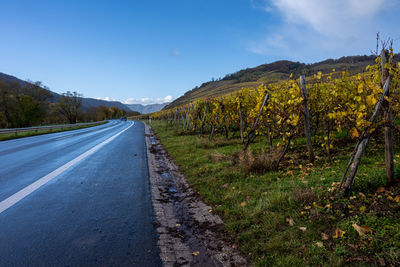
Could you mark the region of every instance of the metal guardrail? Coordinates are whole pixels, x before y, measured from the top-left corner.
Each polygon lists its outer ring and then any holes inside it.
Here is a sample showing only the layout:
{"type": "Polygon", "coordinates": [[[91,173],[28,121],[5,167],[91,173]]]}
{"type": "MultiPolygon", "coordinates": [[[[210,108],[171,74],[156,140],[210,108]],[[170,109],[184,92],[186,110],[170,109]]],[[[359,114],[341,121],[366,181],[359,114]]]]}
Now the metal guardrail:
{"type": "Polygon", "coordinates": [[[103,123],[108,121],[106,120],[104,121],[93,122],[83,123],[70,124],[58,125],[42,126],[36,127],[18,128],[0,129],[0,135],[3,134],[8,134],[13,133],[17,134],[21,132],[37,131],[42,130],[52,130],[59,129],[70,128],[78,126],[83,126],[103,123]]]}

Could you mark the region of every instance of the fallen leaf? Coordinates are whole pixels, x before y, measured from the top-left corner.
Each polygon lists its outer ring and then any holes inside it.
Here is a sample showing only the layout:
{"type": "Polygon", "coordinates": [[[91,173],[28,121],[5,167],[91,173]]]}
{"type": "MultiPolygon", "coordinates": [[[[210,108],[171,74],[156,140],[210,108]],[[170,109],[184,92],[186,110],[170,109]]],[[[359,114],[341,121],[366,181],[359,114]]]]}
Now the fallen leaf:
{"type": "Polygon", "coordinates": [[[305,227],[300,227],[298,228],[302,231],[306,231],[308,229],[305,227]]]}
{"type": "Polygon", "coordinates": [[[379,187],[376,191],[377,193],[381,193],[385,191],[385,188],[383,187],[379,187]]]}
{"type": "Polygon", "coordinates": [[[357,249],[358,247],[358,245],[354,244],[348,244],[348,246],[354,249],[357,249]]]}
{"type": "Polygon", "coordinates": [[[366,210],[366,206],[362,206],[358,209],[362,212],[366,210]]]}
{"type": "Polygon", "coordinates": [[[362,240],[360,241],[366,245],[366,246],[370,246],[371,240],[362,240]]]}
{"type": "Polygon", "coordinates": [[[370,227],[366,226],[360,226],[354,223],[352,225],[355,230],[357,231],[360,236],[365,236],[365,234],[372,232],[372,229],[370,227]]]}
{"type": "Polygon", "coordinates": [[[328,240],[329,239],[329,235],[326,234],[322,232],[321,235],[322,239],[324,240],[328,240]]]}
{"type": "Polygon", "coordinates": [[[239,206],[242,207],[246,206],[248,204],[246,203],[248,202],[244,201],[240,203],[239,206]]]}
{"type": "Polygon", "coordinates": [[[346,260],[346,262],[357,261],[363,261],[364,259],[360,257],[353,257],[355,258],[350,258],[346,260]]]}
{"type": "Polygon", "coordinates": [[[323,248],[324,246],[322,242],[317,242],[315,243],[317,247],[323,248]]]}
{"type": "Polygon", "coordinates": [[[291,226],[295,226],[293,225],[295,224],[292,218],[286,218],[286,222],[291,226]]]}
{"type": "Polygon", "coordinates": [[[385,260],[383,258],[379,258],[379,260],[378,261],[380,266],[386,266],[385,260]]]}
{"type": "Polygon", "coordinates": [[[214,211],[211,209],[209,209],[208,212],[211,213],[214,211]]]}
{"type": "Polygon", "coordinates": [[[400,197],[398,194],[394,199],[395,202],[399,203],[400,201],[400,197]]]}
{"type": "Polygon", "coordinates": [[[362,201],[366,196],[364,195],[366,194],[364,194],[361,192],[359,192],[359,194],[362,201]]]}
{"type": "Polygon", "coordinates": [[[196,252],[192,252],[193,257],[194,256],[197,256],[201,253],[198,251],[194,251],[196,252]]]}
{"type": "Polygon", "coordinates": [[[237,245],[235,244],[233,244],[232,247],[233,249],[237,249],[237,245]]]}
{"type": "Polygon", "coordinates": [[[341,230],[340,228],[336,228],[335,233],[336,234],[332,237],[336,239],[336,238],[340,238],[344,236],[345,232],[346,231],[341,230]]]}
{"type": "Polygon", "coordinates": [[[229,183],[225,183],[227,184],[224,184],[220,187],[224,188],[227,188],[229,185],[229,183]]]}

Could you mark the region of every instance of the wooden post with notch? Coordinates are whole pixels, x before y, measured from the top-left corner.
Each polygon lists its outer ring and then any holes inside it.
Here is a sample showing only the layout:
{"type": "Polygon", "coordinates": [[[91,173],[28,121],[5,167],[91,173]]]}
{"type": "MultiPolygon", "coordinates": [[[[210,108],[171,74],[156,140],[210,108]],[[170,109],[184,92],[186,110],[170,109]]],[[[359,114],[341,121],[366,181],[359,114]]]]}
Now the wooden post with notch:
{"type": "Polygon", "coordinates": [[[306,139],[308,152],[309,154],[309,160],[312,164],[313,163],[315,158],[312,146],[311,138],[310,123],[310,118],[309,114],[308,101],[306,85],[306,80],[304,75],[300,75],[300,85],[303,97],[304,109],[304,126],[306,139]]]}
{"type": "MultiPolygon", "coordinates": [[[[391,103],[385,98],[384,103],[385,113],[384,111],[385,125],[384,133],[385,139],[385,162],[386,170],[387,184],[390,185],[394,184],[394,172],[393,149],[393,141],[392,118],[392,114],[391,103]]],[[[388,62],[388,51],[382,48],[381,57],[382,81],[383,84],[389,76],[388,70],[385,66],[388,62]]],[[[386,96],[389,97],[390,95],[390,87],[386,96]]]]}
{"type": "MultiPolygon", "coordinates": [[[[375,123],[381,109],[386,96],[389,91],[390,79],[391,78],[387,78],[385,83],[383,87],[383,91],[384,91],[376,105],[373,113],[369,121],[370,125],[364,131],[360,139],[357,143],[356,148],[354,152],[354,157],[352,156],[348,165],[349,167],[352,161],[349,173],[345,182],[343,189],[343,195],[345,196],[349,194],[356,174],[363,154],[367,146],[369,139],[371,135],[370,131],[375,123]]],[[[348,168],[346,168],[345,173],[343,177],[346,175],[348,168]]],[[[339,185],[339,190],[341,187],[339,185]]]]}

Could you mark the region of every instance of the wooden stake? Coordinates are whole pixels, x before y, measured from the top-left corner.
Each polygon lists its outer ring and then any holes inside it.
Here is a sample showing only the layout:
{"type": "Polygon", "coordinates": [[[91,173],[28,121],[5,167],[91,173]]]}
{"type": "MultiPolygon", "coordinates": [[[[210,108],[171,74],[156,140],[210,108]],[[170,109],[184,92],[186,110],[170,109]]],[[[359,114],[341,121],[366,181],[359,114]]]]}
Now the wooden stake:
{"type": "MultiPolygon", "coordinates": [[[[393,148],[393,141],[392,118],[392,111],[390,102],[385,99],[384,101],[385,111],[384,117],[385,119],[385,128],[384,132],[385,136],[385,162],[386,170],[387,184],[390,185],[394,184],[394,171],[393,148]]],[[[389,76],[388,70],[384,67],[388,61],[388,51],[382,48],[381,56],[382,84],[389,76]]],[[[390,95],[390,88],[386,96],[389,97],[390,95]]]]}
{"type": "Polygon", "coordinates": [[[304,122],[305,134],[307,143],[307,147],[309,155],[309,160],[312,164],[313,163],[315,158],[312,146],[311,137],[309,113],[308,102],[307,92],[306,85],[306,79],[304,75],[300,75],[300,86],[302,91],[304,107],[304,122]]]}
{"type": "Polygon", "coordinates": [[[343,188],[343,195],[347,195],[350,193],[351,187],[353,183],[355,175],[356,175],[361,158],[365,150],[369,140],[370,136],[369,132],[370,128],[375,122],[378,116],[383,104],[385,97],[389,91],[390,83],[390,78],[387,78],[385,84],[383,88],[383,93],[381,97],[375,107],[373,114],[370,119],[370,126],[365,129],[362,135],[362,138],[358,144],[357,142],[357,148],[356,152],[352,158],[352,162],[350,170],[343,188]]]}
{"type": "Polygon", "coordinates": [[[253,126],[249,132],[249,133],[247,136],[247,141],[245,145],[244,150],[248,150],[247,149],[249,145],[253,140],[255,137],[255,131],[257,128],[259,119],[262,113],[262,111],[265,105],[266,104],[269,97],[269,92],[267,91],[265,91],[265,96],[262,104],[259,110],[258,114],[254,123],[253,126]]]}

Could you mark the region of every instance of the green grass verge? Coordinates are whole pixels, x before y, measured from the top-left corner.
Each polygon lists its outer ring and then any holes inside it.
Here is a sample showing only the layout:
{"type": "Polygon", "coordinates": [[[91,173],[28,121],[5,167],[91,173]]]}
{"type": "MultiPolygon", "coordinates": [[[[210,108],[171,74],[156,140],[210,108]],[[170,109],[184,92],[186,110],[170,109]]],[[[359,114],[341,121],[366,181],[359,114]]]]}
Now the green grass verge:
{"type": "Polygon", "coordinates": [[[2,134],[0,136],[0,141],[2,141],[27,137],[52,133],[54,133],[68,131],[86,128],[102,125],[109,122],[101,122],[97,124],[96,124],[80,126],[74,126],[69,128],[51,129],[32,131],[18,133],[2,134]]]}
{"type": "MultiPolygon", "coordinates": [[[[153,121],[151,126],[169,153],[176,161],[192,186],[197,190],[205,201],[213,207],[215,212],[223,218],[226,229],[240,250],[249,257],[255,266],[296,266],[313,265],[336,266],[347,264],[360,266],[400,264],[400,202],[400,187],[381,188],[385,181],[385,174],[382,144],[371,144],[364,158],[356,178],[351,198],[334,199],[334,183],[339,181],[351,153],[354,143],[338,149],[331,160],[319,156],[314,164],[308,166],[305,153],[297,158],[290,156],[282,164],[281,170],[262,173],[246,173],[241,165],[232,165],[232,156],[242,148],[237,139],[225,140],[218,136],[213,142],[204,137],[179,133],[181,128],[159,121],[153,121]],[[361,235],[356,231],[357,226],[363,227],[361,235]]],[[[260,138],[249,148],[253,151],[258,151],[267,146],[265,138],[260,138]]],[[[396,166],[400,160],[400,156],[396,148],[395,160],[396,166]]],[[[304,145],[304,140],[295,140],[296,146],[304,145]]],[[[399,178],[400,170],[397,166],[396,174],[399,178]]]]}

